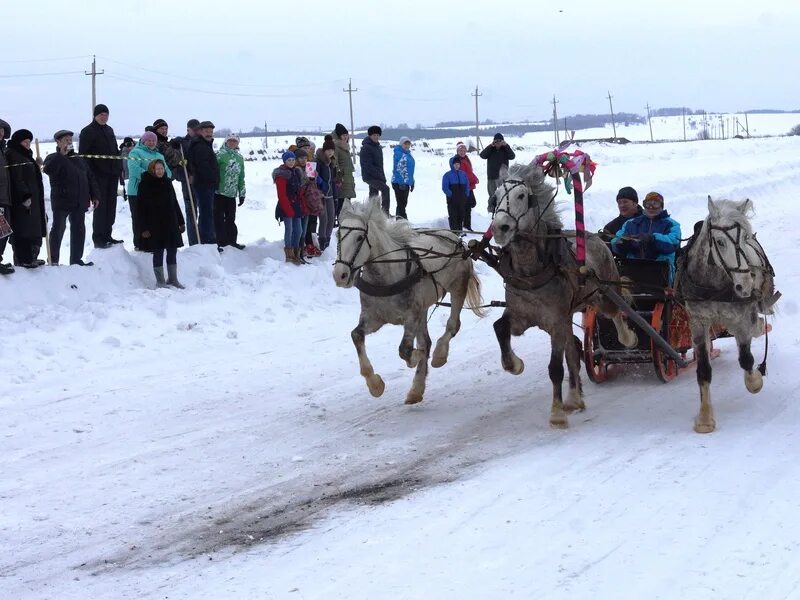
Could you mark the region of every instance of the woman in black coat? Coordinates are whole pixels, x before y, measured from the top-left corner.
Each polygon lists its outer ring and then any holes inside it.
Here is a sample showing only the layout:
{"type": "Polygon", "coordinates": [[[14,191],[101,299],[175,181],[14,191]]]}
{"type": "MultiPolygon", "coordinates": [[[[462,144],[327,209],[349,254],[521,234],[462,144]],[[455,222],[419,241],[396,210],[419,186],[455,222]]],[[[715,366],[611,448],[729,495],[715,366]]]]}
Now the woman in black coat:
{"type": "Polygon", "coordinates": [[[142,175],[138,190],[138,219],[142,233],[141,249],[153,252],[153,267],[158,287],[172,286],[181,289],[185,288],[177,279],[177,248],[183,247],[182,234],[185,230],[185,222],[171,181],[167,176],[164,162],[159,159],[149,163],[147,172],[142,175]],[[168,276],[165,282],[163,265],[165,250],[168,276]]]}
{"type": "Polygon", "coordinates": [[[46,230],[43,181],[40,166],[35,162],[30,146],[34,136],[29,130],[21,129],[15,132],[10,139],[6,153],[9,173],[11,202],[11,226],[13,230],[12,245],[14,250],[15,262],[26,268],[35,268],[38,264],[36,259],[46,230]]]}

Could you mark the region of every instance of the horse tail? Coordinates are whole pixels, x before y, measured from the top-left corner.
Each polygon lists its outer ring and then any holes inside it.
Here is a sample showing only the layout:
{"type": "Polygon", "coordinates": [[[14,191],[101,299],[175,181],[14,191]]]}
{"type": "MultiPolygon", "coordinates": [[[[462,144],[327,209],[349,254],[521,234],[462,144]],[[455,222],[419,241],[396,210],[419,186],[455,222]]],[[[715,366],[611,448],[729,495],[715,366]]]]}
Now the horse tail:
{"type": "Polygon", "coordinates": [[[483,300],[480,290],[481,284],[474,270],[475,269],[470,269],[470,277],[467,288],[466,305],[474,314],[481,318],[487,315],[486,311],[482,308],[483,300]]]}

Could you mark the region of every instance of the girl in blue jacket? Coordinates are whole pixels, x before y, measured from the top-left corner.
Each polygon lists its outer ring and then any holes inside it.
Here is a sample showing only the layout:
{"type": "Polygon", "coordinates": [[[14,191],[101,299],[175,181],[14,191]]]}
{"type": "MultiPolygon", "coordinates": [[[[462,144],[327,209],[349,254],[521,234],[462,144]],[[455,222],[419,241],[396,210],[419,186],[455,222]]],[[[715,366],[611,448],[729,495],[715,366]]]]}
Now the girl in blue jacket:
{"type": "Polygon", "coordinates": [[[450,170],[443,175],[442,182],[442,189],[447,199],[449,226],[451,230],[458,232],[462,232],[464,227],[464,221],[470,194],[470,189],[468,177],[461,169],[461,160],[458,155],[450,159],[450,170]]]}

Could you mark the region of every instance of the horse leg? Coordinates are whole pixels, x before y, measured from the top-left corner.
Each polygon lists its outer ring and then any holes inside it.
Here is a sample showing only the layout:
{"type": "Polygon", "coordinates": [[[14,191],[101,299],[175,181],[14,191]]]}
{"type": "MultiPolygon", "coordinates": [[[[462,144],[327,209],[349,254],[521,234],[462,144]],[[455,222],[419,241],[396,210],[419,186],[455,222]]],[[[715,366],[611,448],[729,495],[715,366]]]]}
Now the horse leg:
{"type": "Polygon", "coordinates": [[[564,405],[564,410],[568,412],[585,410],[586,406],[583,400],[582,385],[580,376],[581,354],[581,343],[579,339],[572,334],[567,341],[565,350],[569,381],[569,393],[567,401],[564,405]]]}
{"type": "Polygon", "coordinates": [[[412,386],[406,397],[405,404],[415,404],[422,401],[426,385],[426,380],[428,372],[428,358],[432,344],[427,327],[425,315],[422,316],[416,329],[417,335],[417,349],[413,352],[418,353],[423,357],[418,362],[412,384],[412,386]]]}
{"type": "Polygon", "coordinates": [[[551,356],[548,368],[549,377],[553,387],[553,396],[550,419],[550,425],[555,428],[564,428],[568,427],[567,413],[565,412],[562,395],[562,386],[564,375],[564,365],[565,341],[568,337],[561,332],[557,330],[551,334],[551,356]]]}
{"type": "Polygon", "coordinates": [[[438,368],[446,364],[449,353],[449,345],[450,341],[458,332],[461,326],[460,315],[462,309],[466,298],[466,284],[463,291],[458,291],[452,290],[450,294],[451,298],[451,309],[444,334],[438,340],[432,356],[431,367],[438,368]]]}
{"type": "Polygon", "coordinates": [[[739,353],[738,357],[740,366],[745,372],[744,376],[746,388],[753,394],[760,392],[763,386],[763,377],[759,370],[753,369],[754,363],[754,358],[751,351],[751,338],[736,334],[735,337],[737,342],[739,353]]]}
{"type": "Polygon", "coordinates": [[[371,333],[378,331],[385,323],[372,319],[368,319],[362,314],[357,327],[352,330],[351,337],[355,346],[359,360],[360,374],[365,378],[369,391],[373,397],[380,397],[384,392],[385,388],[385,384],[380,375],[376,374],[366,353],[365,344],[365,336],[371,333]]]}
{"type": "Polygon", "coordinates": [[[714,431],[716,426],[714,418],[710,395],[710,385],[712,377],[712,372],[708,349],[708,328],[703,326],[692,327],[693,339],[697,361],[696,375],[700,391],[700,410],[695,419],[694,430],[698,433],[709,433],[714,431]]]}
{"type": "Polygon", "coordinates": [[[404,324],[403,336],[399,348],[399,355],[401,359],[405,361],[408,367],[412,368],[416,367],[420,358],[413,345],[415,334],[415,322],[409,319],[408,318],[404,324]]]}
{"type": "Polygon", "coordinates": [[[511,337],[510,322],[510,316],[508,310],[505,310],[502,316],[493,325],[499,344],[501,352],[501,366],[507,371],[515,375],[521,374],[524,369],[524,362],[513,352],[510,342],[511,337]]]}
{"type": "Polygon", "coordinates": [[[627,321],[623,317],[622,313],[618,311],[612,318],[615,327],[617,332],[617,337],[620,343],[627,348],[635,348],[638,344],[638,336],[629,325],[627,321]]]}

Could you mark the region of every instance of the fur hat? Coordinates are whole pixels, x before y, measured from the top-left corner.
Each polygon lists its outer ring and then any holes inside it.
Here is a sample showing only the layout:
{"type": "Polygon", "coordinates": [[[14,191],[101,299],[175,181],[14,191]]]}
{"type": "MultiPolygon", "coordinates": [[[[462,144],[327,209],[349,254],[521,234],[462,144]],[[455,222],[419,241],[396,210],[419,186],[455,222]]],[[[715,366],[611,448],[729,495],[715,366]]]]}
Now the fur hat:
{"type": "Polygon", "coordinates": [[[294,153],[295,157],[298,159],[302,158],[306,159],[308,158],[308,154],[304,149],[300,148],[298,148],[294,153]]]}
{"type": "Polygon", "coordinates": [[[53,137],[54,140],[57,141],[61,138],[67,136],[74,136],[74,132],[67,130],[63,129],[56,132],[53,137]]]}
{"type": "Polygon", "coordinates": [[[295,144],[296,144],[298,148],[311,147],[311,143],[307,137],[303,136],[298,136],[297,138],[296,136],[295,144]]]}
{"type": "Polygon", "coordinates": [[[635,189],[629,186],[627,186],[620,189],[617,195],[616,200],[625,199],[631,200],[638,204],[639,200],[638,195],[635,189]]]}
{"type": "Polygon", "coordinates": [[[494,136],[493,141],[504,141],[504,137],[501,132],[497,132],[494,136]]]}
{"type": "Polygon", "coordinates": [[[333,140],[327,140],[323,143],[322,148],[323,151],[330,150],[335,150],[335,144],[333,140]]]}
{"type": "Polygon", "coordinates": [[[10,142],[18,145],[25,140],[33,140],[33,136],[32,132],[26,129],[20,129],[15,131],[11,137],[10,142]]]}
{"type": "Polygon", "coordinates": [[[291,159],[295,159],[296,157],[295,153],[291,151],[285,151],[281,156],[282,161],[285,162],[291,159]]]}
{"type": "Polygon", "coordinates": [[[654,201],[659,202],[663,207],[664,203],[664,198],[659,192],[652,191],[646,195],[642,204],[646,204],[650,201],[654,201]]]}
{"type": "Polygon", "coordinates": [[[109,111],[108,107],[104,104],[99,104],[94,107],[93,114],[95,117],[100,114],[104,113],[108,114],[110,112],[109,111]]]}
{"type": "Polygon", "coordinates": [[[168,126],[168,123],[163,119],[157,119],[153,122],[152,126],[154,130],[164,126],[168,126]]]}
{"type": "Polygon", "coordinates": [[[341,136],[349,133],[347,129],[343,124],[339,123],[337,123],[334,128],[334,132],[336,136],[341,137],[341,136]]]}
{"type": "Polygon", "coordinates": [[[148,132],[143,133],[139,140],[141,144],[142,143],[149,141],[157,142],[158,140],[157,136],[154,132],[150,131],[146,131],[148,132]]]}
{"type": "Polygon", "coordinates": [[[380,136],[382,136],[382,130],[380,126],[374,125],[369,127],[367,131],[367,135],[372,136],[370,135],[376,134],[380,136]]]}

